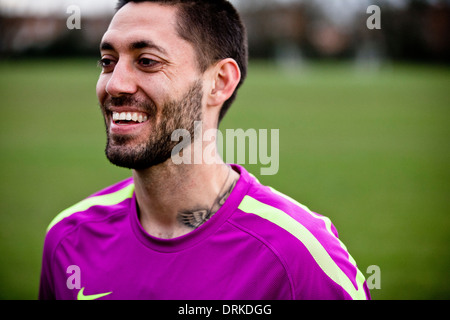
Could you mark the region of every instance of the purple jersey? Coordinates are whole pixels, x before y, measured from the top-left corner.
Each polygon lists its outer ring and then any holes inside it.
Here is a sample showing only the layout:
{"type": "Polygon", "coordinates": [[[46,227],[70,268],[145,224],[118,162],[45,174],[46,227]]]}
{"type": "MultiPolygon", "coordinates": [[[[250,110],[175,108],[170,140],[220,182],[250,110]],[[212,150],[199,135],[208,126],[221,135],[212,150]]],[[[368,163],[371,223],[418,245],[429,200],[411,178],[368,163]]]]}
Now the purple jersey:
{"type": "Polygon", "coordinates": [[[234,170],[240,172],[240,178],[225,204],[202,226],[182,237],[166,240],[156,238],[146,233],[139,222],[133,180],[128,179],[97,193],[59,214],[50,225],[45,239],[39,299],[155,299],[178,300],[246,300],[335,299],[371,299],[364,277],[340,240],[334,227],[328,218],[317,214],[286,196],[266,186],[262,185],[241,166],[233,165],[234,170]]]}

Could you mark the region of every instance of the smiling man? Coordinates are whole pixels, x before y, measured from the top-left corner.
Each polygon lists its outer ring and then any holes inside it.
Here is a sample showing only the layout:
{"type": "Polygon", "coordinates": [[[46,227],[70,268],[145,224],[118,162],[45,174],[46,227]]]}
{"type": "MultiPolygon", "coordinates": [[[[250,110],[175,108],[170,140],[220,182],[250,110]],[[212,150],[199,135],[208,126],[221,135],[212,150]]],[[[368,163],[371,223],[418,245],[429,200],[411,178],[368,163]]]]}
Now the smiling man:
{"type": "MultiPolygon", "coordinates": [[[[179,141],[173,141],[171,133],[182,128],[195,136],[195,123],[201,123],[201,130],[217,129],[247,75],[247,47],[245,30],[237,12],[228,1],[176,0],[120,1],[115,15],[100,44],[102,71],[97,84],[97,95],[104,116],[107,136],[106,155],[113,164],[132,169],[132,177],[100,191],[61,213],[50,223],[45,242],[39,295],[41,299],[243,299],[259,300],[286,299],[366,299],[370,297],[364,278],[339,238],[330,221],[271,188],[262,185],[241,166],[225,164],[216,151],[214,164],[174,164],[170,155],[179,141]]],[[[187,141],[181,152],[194,156],[193,142],[187,141]]]]}

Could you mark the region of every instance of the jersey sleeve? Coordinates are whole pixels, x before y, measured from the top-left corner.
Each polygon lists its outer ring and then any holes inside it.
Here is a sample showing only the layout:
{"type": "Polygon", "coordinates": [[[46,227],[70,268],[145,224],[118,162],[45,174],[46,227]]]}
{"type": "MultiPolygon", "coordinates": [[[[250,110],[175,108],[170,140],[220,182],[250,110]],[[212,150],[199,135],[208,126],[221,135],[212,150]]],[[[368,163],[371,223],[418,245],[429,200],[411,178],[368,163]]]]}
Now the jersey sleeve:
{"type": "MultiPolygon", "coordinates": [[[[322,227],[318,227],[318,230],[314,230],[314,240],[296,242],[295,254],[303,258],[299,259],[290,259],[291,270],[294,287],[295,299],[302,300],[370,300],[370,294],[364,276],[358,268],[354,260],[343,243],[339,240],[337,232],[334,226],[330,221],[327,229],[325,221],[322,227]]],[[[297,232],[305,232],[301,227],[297,232]]]]}
{"type": "Polygon", "coordinates": [[[328,218],[313,212],[291,199],[272,190],[271,193],[256,196],[245,196],[239,207],[242,211],[258,216],[266,221],[265,227],[260,229],[285,267],[293,293],[293,299],[310,300],[336,300],[347,299],[362,300],[371,299],[364,276],[359,270],[355,261],[349,253],[346,247],[340,240],[335,227],[328,218]]]}
{"type": "Polygon", "coordinates": [[[53,248],[52,241],[53,237],[50,231],[46,236],[44,243],[41,271],[40,280],[38,299],[41,300],[55,300],[55,292],[53,283],[52,278],[52,273],[51,269],[52,265],[52,256],[53,248]]]}

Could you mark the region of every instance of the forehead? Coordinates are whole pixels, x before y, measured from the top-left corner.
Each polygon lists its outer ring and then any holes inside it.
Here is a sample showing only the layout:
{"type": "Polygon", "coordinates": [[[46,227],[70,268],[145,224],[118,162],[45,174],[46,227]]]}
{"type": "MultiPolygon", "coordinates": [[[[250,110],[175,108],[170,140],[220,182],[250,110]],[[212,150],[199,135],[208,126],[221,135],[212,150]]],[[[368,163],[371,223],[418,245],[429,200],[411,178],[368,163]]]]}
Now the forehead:
{"type": "Polygon", "coordinates": [[[190,45],[180,37],[176,31],[177,19],[177,8],[174,6],[162,5],[155,3],[146,2],[138,3],[130,2],[120,9],[114,16],[102,40],[102,44],[106,42],[111,44],[117,49],[124,49],[128,47],[130,43],[146,41],[154,43],[169,52],[180,45],[190,45]]]}

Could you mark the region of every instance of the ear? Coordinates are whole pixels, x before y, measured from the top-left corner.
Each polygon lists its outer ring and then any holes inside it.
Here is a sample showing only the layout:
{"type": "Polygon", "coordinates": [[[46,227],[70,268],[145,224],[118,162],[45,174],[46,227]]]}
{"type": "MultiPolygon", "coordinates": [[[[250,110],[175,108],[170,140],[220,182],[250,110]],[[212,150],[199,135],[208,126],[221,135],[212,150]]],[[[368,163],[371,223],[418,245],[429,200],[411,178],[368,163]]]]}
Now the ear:
{"type": "Polygon", "coordinates": [[[241,75],[240,69],[237,63],[234,59],[228,58],[218,62],[215,66],[213,66],[211,77],[211,85],[210,89],[208,93],[207,102],[209,106],[220,106],[231,97],[240,81],[241,75]]]}

